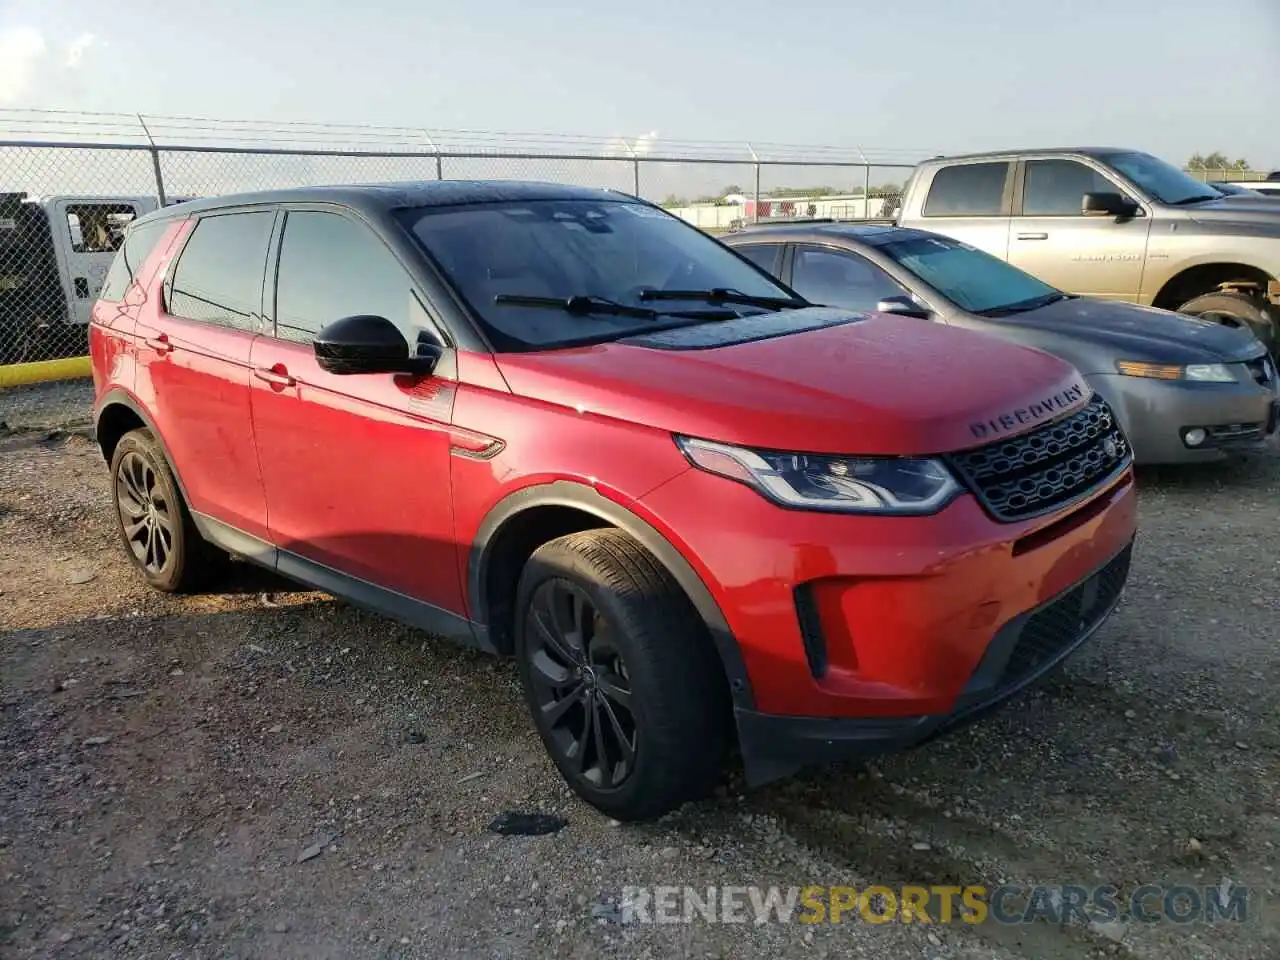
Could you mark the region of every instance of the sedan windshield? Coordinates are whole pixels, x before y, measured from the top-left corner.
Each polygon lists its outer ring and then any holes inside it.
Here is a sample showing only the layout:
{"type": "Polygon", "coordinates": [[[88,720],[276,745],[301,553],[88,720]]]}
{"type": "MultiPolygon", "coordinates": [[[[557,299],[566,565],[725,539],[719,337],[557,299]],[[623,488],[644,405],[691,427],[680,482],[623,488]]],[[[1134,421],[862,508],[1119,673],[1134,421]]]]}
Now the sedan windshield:
{"type": "Polygon", "coordinates": [[[1215,190],[1174,166],[1149,154],[1138,152],[1115,152],[1100,155],[1098,159],[1114,168],[1157,200],[1170,205],[1182,205],[1209,200],[1218,199],[1220,195],[1215,190]]]}
{"type": "Polygon", "coordinates": [[[916,236],[881,244],[881,251],[964,310],[977,314],[994,315],[1028,310],[1066,296],[1049,285],[989,254],[954,239],[938,236],[916,236]]]}
{"type": "Polygon", "coordinates": [[[482,322],[498,350],[525,350],[601,341],[675,325],[722,320],[803,304],[763,273],[703,233],[661,210],[627,200],[555,200],[490,203],[435,209],[412,209],[401,213],[407,226],[482,322]]]}

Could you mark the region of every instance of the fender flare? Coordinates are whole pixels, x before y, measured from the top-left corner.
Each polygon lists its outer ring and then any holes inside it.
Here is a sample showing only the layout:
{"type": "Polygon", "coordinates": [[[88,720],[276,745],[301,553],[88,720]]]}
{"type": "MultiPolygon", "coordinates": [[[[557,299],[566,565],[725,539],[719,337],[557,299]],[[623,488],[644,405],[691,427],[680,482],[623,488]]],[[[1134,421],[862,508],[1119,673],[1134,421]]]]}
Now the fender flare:
{"type": "MultiPolygon", "coordinates": [[[[122,387],[114,387],[109,390],[95,403],[94,416],[95,437],[100,437],[101,433],[100,427],[103,416],[108,408],[114,406],[122,406],[127,408],[138,417],[150,432],[164,455],[174,479],[184,500],[190,503],[186,489],[171,453],[161,433],[148,413],[142,405],[135,397],[122,387]]],[[[98,448],[102,449],[100,439],[98,448]]]]}
{"type": "Polygon", "coordinates": [[[754,709],[754,699],[750,682],[740,648],[719,605],[702,579],[679,550],[653,526],[630,510],[581,483],[560,480],[521,489],[507,496],[494,505],[483,519],[470,549],[467,573],[468,596],[473,600],[473,618],[487,627],[489,622],[488,577],[493,542],[506,523],[526,510],[544,506],[571,507],[595,516],[630,535],[659,561],[686,594],[706,627],[722,663],[735,709],[754,709]]]}

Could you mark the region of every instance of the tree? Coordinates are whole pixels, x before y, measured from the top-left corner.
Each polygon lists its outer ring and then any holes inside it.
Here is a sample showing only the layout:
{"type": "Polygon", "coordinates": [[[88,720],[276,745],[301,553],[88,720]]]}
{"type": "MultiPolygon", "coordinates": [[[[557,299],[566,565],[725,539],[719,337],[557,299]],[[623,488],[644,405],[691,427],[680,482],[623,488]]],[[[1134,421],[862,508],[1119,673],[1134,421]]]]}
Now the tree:
{"type": "Polygon", "coordinates": [[[683,207],[688,205],[687,199],[670,193],[662,202],[662,206],[666,208],[683,207]]]}

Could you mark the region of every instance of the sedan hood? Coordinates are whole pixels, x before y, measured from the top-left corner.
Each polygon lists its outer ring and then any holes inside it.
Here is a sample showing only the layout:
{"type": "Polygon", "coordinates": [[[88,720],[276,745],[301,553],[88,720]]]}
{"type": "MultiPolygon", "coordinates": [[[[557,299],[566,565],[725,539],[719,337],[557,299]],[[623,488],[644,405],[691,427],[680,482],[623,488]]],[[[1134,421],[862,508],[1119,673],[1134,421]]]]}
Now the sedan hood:
{"type": "Polygon", "coordinates": [[[1072,366],[1046,353],[973,332],[909,318],[870,314],[866,318],[803,332],[752,339],[753,317],[722,323],[718,332],[741,327],[739,342],[700,348],[617,342],[587,347],[499,356],[499,368],[516,394],[594,415],[650,425],[666,431],[757,448],[819,453],[923,455],[964,449],[1023,431],[1087,403],[1091,391],[1072,366]]]}
{"type": "MultiPolygon", "coordinates": [[[[1117,359],[1180,364],[1247,360],[1264,352],[1264,347],[1251,332],[1162,310],[1127,303],[1080,297],[1049,304],[1045,307],[993,321],[999,327],[1017,328],[1032,334],[1038,331],[1054,335],[1053,339],[1069,339],[1113,350],[1117,359]]],[[[1043,349],[1052,349],[1053,345],[1046,340],[1043,349]]]]}

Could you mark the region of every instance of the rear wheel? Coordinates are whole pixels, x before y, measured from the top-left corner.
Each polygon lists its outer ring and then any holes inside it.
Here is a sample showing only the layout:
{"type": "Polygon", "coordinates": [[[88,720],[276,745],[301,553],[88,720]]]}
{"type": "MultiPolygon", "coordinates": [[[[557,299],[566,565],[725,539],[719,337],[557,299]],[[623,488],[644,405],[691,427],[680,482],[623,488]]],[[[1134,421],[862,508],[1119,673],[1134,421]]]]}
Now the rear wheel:
{"type": "Polygon", "coordinates": [[[150,586],[168,592],[190,591],[208,585],[225,567],[228,557],[200,536],[160,446],[148,429],[138,429],[125,434],[117,443],[111,462],[114,500],[119,532],[128,556],[150,586]]]}
{"type": "Polygon", "coordinates": [[[718,780],[729,743],[729,707],[722,668],[690,602],[656,559],[622,531],[607,529],[572,534],[544,544],[527,562],[517,590],[516,652],[523,689],[540,736],[561,774],[578,795],[604,813],[622,820],[650,819],[709,792],[718,780]]]}
{"type": "Polygon", "coordinates": [[[1248,329],[1274,353],[1276,349],[1275,323],[1269,304],[1260,298],[1237,292],[1214,292],[1193,298],[1177,308],[1177,312],[1224,324],[1248,329]]]}

